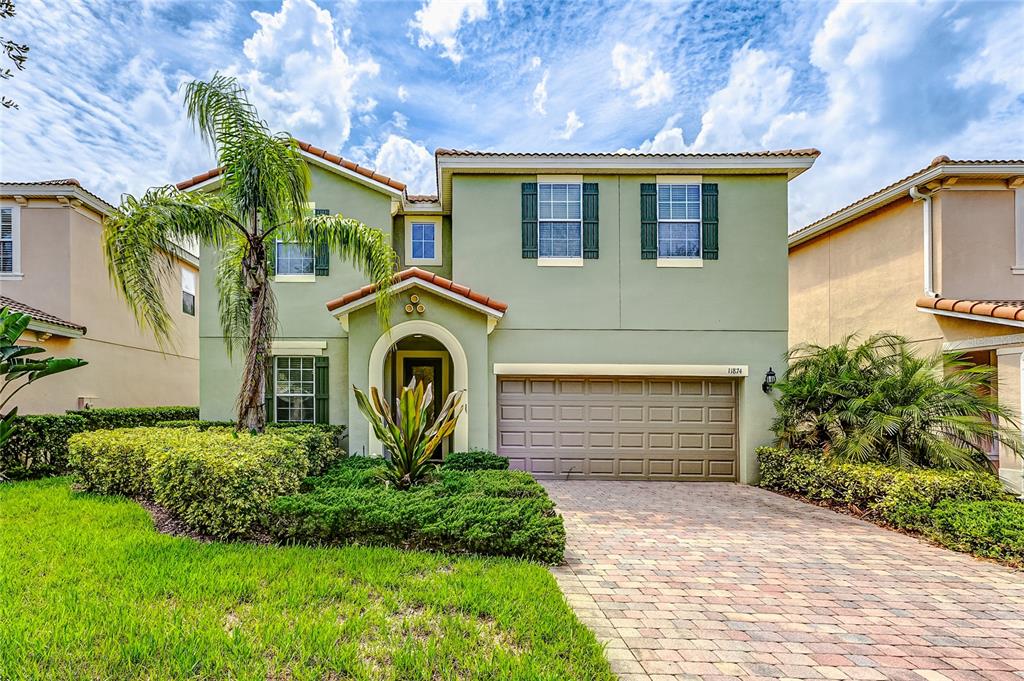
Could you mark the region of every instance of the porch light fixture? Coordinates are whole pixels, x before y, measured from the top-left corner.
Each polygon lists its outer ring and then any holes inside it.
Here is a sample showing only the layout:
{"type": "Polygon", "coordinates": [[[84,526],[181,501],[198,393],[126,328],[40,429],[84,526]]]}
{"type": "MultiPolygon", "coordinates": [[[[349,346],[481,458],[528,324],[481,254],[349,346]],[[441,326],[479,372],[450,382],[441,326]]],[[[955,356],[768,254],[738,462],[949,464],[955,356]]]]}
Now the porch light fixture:
{"type": "Polygon", "coordinates": [[[762,384],[762,388],[763,392],[767,394],[771,392],[776,381],[776,375],[771,366],[765,376],[764,382],[762,384]]]}

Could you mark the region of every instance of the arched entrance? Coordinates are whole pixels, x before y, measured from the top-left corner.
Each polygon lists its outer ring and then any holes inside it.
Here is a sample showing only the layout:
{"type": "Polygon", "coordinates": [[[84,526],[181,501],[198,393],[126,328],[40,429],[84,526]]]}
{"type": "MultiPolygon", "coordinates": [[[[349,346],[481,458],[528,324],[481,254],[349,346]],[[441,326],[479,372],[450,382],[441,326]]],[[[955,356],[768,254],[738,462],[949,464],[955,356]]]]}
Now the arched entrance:
{"type": "MultiPolygon", "coordinates": [[[[383,393],[386,386],[385,363],[390,349],[402,339],[419,334],[433,338],[442,344],[451,356],[453,369],[452,389],[465,391],[463,402],[466,406],[454,433],[454,450],[459,451],[468,450],[469,430],[468,360],[465,352],[458,340],[449,330],[440,325],[430,321],[418,319],[399,323],[378,338],[371,351],[369,362],[369,384],[383,393]]],[[[368,436],[368,452],[379,453],[382,447],[371,427],[368,436]]]]}

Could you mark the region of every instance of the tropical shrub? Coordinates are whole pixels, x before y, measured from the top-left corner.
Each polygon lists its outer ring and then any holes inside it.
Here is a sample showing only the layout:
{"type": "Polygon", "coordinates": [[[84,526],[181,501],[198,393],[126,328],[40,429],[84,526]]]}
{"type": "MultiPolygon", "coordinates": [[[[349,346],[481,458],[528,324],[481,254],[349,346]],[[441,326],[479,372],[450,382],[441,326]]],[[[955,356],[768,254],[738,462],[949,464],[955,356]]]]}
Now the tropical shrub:
{"type": "Polygon", "coordinates": [[[780,443],[796,449],[821,450],[831,457],[859,463],[881,463],[908,469],[922,466],[961,469],[985,467],[988,444],[995,439],[1018,454],[1024,449],[1015,415],[990,394],[989,387],[996,378],[994,367],[972,365],[953,355],[916,356],[902,337],[879,333],[858,344],[852,336],[834,346],[799,345],[789,353],[789,370],[775,386],[779,392],[773,429],[780,443]]]}
{"type": "Polygon", "coordinates": [[[433,404],[433,387],[416,381],[415,376],[407,387],[403,387],[396,401],[394,414],[381,398],[377,387],[371,387],[370,397],[354,386],[353,390],[358,407],[373,429],[378,439],[391,454],[379,470],[382,479],[400,489],[406,489],[420,481],[435,467],[430,461],[434,451],[454,430],[464,407],[461,403],[464,391],[450,393],[437,415],[432,418],[433,404]]]}
{"type": "MultiPolygon", "coordinates": [[[[72,358],[37,357],[47,351],[44,347],[16,345],[18,341],[33,319],[30,315],[13,311],[5,306],[0,308],[0,392],[0,449],[12,437],[17,427],[17,406],[5,411],[6,406],[17,393],[42,378],[86,365],[84,360],[72,358]]],[[[2,479],[3,469],[0,469],[0,479],[2,479]]]]}
{"type": "Polygon", "coordinates": [[[454,452],[445,456],[441,467],[448,470],[509,470],[509,462],[507,458],[485,450],[474,450],[463,452],[454,452]]]}
{"type": "Polygon", "coordinates": [[[932,513],[932,528],[928,535],[948,547],[986,557],[1024,563],[1024,504],[1016,501],[997,501],[953,502],[947,501],[939,505],[932,513]]]}
{"type": "Polygon", "coordinates": [[[257,533],[265,527],[270,503],[275,497],[297,492],[304,477],[333,463],[342,455],[329,432],[312,428],[281,429],[262,435],[235,432],[228,428],[165,428],[102,430],[74,435],[70,442],[69,465],[79,484],[86,491],[151,499],[180,519],[192,530],[221,538],[243,537],[257,533]]]}
{"type": "Polygon", "coordinates": [[[565,528],[544,488],[526,473],[506,471],[462,471],[439,469],[426,481],[403,491],[383,482],[379,473],[386,464],[381,458],[348,457],[322,476],[307,481],[309,492],[280,498],[272,503],[271,535],[279,541],[324,544],[359,543],[451,552],[511,556],[551,563],[560,562],[564,556],[565,528]]]}
{"type": "MultiPolygon", "coordinates": [[[[0,478],[18,479],[63,474],[67,469],[68,440],[73,434],[92,430],[139,426],[162,425],[170,419],[198,419],[198,407],[171,406],[167,407],[124,408],[109,408],[69,411],[65,414],[20,416],[13,419],[16,427],[10,440],[0,447],[0,478]]],[[[194,425],[197,421],[188,421],[188,425],[194,425]]]]}

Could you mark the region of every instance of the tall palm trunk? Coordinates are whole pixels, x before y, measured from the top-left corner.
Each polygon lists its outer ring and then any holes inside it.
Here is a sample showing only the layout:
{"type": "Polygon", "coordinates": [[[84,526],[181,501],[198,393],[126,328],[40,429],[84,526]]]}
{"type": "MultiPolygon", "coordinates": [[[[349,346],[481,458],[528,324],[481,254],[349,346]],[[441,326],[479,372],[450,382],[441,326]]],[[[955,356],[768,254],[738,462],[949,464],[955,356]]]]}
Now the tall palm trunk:
{"type": "Polygon", "coordinates": [[[262,433],[266,426],[265,392],[266,385],[265,377],[276,320],[276,310],[274,298],[267,278],[266,247],[261,237],[254,237],[249,240],[248,254],[242,259],[243,275],[250,303],[250,317],[248,347],[243,368],[242,383],[237,405],[237,428],[262,433]]]}

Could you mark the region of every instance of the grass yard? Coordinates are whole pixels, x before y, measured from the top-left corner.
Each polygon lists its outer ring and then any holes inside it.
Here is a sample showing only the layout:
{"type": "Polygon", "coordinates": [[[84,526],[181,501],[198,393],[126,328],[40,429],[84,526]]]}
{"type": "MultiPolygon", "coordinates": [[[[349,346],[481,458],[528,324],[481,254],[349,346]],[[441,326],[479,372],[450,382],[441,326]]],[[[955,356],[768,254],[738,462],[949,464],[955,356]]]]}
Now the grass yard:
{"type": "Polygon", "coordinates": [[[156,533],[147,512],[129,500],[71,493],[69,479],[58,479],[0,485],[0,679],[288,679],[614,679],[598,643],[567,607],[551,575],[541,566],[516,560],[463,558],[382,548],[285,548],[222,543],[206,544],[156,533]]]}

